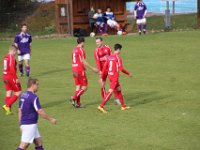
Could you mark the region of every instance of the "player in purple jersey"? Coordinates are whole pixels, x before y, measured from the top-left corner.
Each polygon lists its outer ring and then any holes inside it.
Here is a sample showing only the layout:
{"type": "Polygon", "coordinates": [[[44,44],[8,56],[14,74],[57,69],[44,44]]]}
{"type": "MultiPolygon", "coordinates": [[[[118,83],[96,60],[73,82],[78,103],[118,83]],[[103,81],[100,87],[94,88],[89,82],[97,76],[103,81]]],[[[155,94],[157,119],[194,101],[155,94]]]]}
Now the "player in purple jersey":
{"type": "Polygon", "coordinates": [[[19,116],[20,128],[22,132],[21,141],[21,142],[17,150],[26,150],[30,144],[34,142],[35,146],[35,150],[44,150],[42,143],[40,134],[38,130],[37,124],[38,120],[38,115],[47,120],[52,124],[56,124],[57,120],[53,118],[48,115],[42,108],[40,104],[38,96],[35,94],[38,90],[39,86],[39,83],[37,79],[31,79],[31,78],[28,80],[27,89],[28,87],[27,91],[22,94],[20,98],[19,107],[19,116]]]}
{"type": "Polygon", "coordinates": [[[134,10],[134,15],[136,19],[136,23],[138,27],[138,32],[141,36],[142,30],[145,35],[146,31],[146,17],[145,19],[147,12],[147,7],[143,1],[142,0],[138,0],[136,3],[134,10]]]}
{"type": "Polygon", "coordinates": [[[22,24],[21,28],[21,32],[16,35],[14,41],[15,45],[19,48],[18,52],[18,56],[19,66],[20,76],[24,75],[23,74],[23,61],[24,61],[26,68],[26,76],[29,76],[30,72],[30,64],[29,64],[31,52],[31,48],[32,38],[30,34],[28,33],[27,32],[28,29],[26,24],[22,24]]]}

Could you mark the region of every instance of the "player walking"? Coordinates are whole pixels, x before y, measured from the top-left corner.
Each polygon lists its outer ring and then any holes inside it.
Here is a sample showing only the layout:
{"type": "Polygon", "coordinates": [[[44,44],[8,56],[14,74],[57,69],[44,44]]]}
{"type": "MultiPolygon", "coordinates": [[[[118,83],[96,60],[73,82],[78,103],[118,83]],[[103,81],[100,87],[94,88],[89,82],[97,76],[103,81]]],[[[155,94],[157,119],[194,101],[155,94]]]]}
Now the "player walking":
{"type": "Polygon", "coordinates": [[[28,33],[27,32],[28,28],[27,30],[27,26],[26,24],[22,24],[21,28],[21,32],[16,35],[14,41],[15,45],[19,48],[18,55],[19,66],[20,76],[23,76],[23,62],[25,63],[26,69],[26,76],[29,76],[30,74],[30,65],[29,61],[30,61],[31,50],[31,46],[32,38],[30,34],[28,33]]]}
{"type": "Polygon", "coordinates": [[[6,111],[6,115],[8,115],[12,114],[11,109],[11,107],[16,100],[17,100],[21,93],[21,86],[19,80],[17,76],[17,63],[15,57],[18,48],[17,48],[14,44],[9,47],[9,52],[4,58],[4,63],[3,76],[2,76],[4,83],[6,91],[5,101],[5,105],[3,105],[3,109],[6,111]]]}
{"type": "Polygon", "coordinates": [[[38,96],[35,94],[38,90],[39,86],[39,83],[37,79],[29,79],[27,84],[28,90],[22,94],[20,98],[19,109],[19,116],[20,128],[22,132],[21,141],[21,142],[17,150],[26,150],[28,147],[30,143],[31,145],[34,141],[35,146],[35,150],[44,150],[43,146],[42,145],[41,137],[37,126],[38,119],[38,115],[47,120],[52,124],[56,124],[56,119],[53,118],[48,115],[42,108],[40,104],[38,96]]]}
{"type": "Polygon", "coordinates": [[[147,7],[143,1],[142,0],[138,0],[136,3],[134,10],[134,15],[136,19],[136,23],[138,27],[138,32],[141,36],[142,30],[143,30],[144,35],[146,32],[146,17],[145,19],[147,11],[147,7]]]}
{"type": "MultiPolygon", "coordinates": [[[[100,78],[101,80],[101,76],[104,64],[105,64],[107,57],[111,55],[112,53],[112,51],[109,45],[104,45],[103,42],[103,38],[101,37],[97,37],[96,40],[96,48],[94,52],[94,56],[96,64],[97,67],[100,73],[100,78]]],[[[106,93],[105,86],[101,84],[100,83],[101,87],[101,93],[102,99],[105,97],[106,93]]],[[[118,98],[117,99],[117,95],[115,92],[115,102],[118,104],[120,104],[120,102],[118,98]]]]}
{"type": "Polygon", "coordinates": [[[72,54],[72,69],[74,81],[76,86],[76,90],[73,96],[71,96],[70,101],[72,105],[76,108],[82,108],[82,106],[80,100],[81,95],[86,91],[87,87],[87,79],[85,71],[85,67],[86,67],[90,68],[93,72],[97,73],[98,71],[97,69],[93,67],[86,61],[86,57],[85,52],[83,48],[84,48],[85,39],[83,37],[79,37],[77,40],[78,45],[73,49],[72,54]]]}
{"type": "Polygon", "coordinates": [[[122,47],[120,44],[115,44],[114,49],[114,54],[113,54],[107,58],[106,62],[103,68],[103,70],[101,76],[102,80],[102,85],[106,84],[105,83],[105,80],[108,73],[108,76],[110,81],[110,85],[109,89],[101,103],[99,107],[98,106],[98,110],[104,113],[107,113],[107,111],[103,109],[104,106],[107,102],[111,96],[113,92],[119,93],[118,94],[118,95],[122,108],[121,106],[121,110],[125,110],[131,108],[127,106],[126,106],[124,102],[124,99],[122,94],[121,89],[119,82],[119,71],[121,71],[126,74],[132,77],[132,74],[125,70],[123,66],[122,61],[119,55],[122,47]]]}

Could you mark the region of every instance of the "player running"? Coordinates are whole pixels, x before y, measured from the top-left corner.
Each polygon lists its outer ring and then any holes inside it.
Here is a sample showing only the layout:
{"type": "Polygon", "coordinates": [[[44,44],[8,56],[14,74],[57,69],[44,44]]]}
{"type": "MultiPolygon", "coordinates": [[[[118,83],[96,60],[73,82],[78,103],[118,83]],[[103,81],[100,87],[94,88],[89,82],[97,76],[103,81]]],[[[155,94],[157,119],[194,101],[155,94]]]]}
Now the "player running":
{"type": "Polygon", "coordinates": [[[3,109],[6,111],[6,115],[8,115],[12,114],[11,109],[11,107],[16,100],[17,100],[21,93],[21,85],[17,76],[17,63],[15,57],[18,48],[17,48],[14,44],[9,47],[9,52],[4,58],[4,63],[3,76],[2,76],[6,91],[5,101],[5,105],[3,105],[3,109]]]}
{"type": "Polygon", "coordinates": [[[93,72],[98,73],[98,69],[97,69],[93,67],[86,61],[86,57],[85,52],[83,48],[84,48],[85,39],[83,37],[79,37],[77,40],[78,45],[73,49],[72,54],[72,69],[74,81],[76,86],[76,90],[73,96],[71,96],[70,101],[71,104],[76,108],[82,108],[83,106],[81,105],[80,98],[82,94],[86,91],[88,83],[87,84],[87,79],[85,71],[85,67],[86,67],[90,68],[93,72]]]}
{"type": "Polygon", "coordinates": [[[21,138],[21,142],[17,150],[27,150],[28,146],[34,142],[35,146],[35,150],[44,150],[43,146],[42,145],[41,137],[37,126],[38,119],[38,115],[47,120],[52,124],[56,124],[56,119],[53,118],[48,115],[42,108],[40,104],[38,96],[35,94],[38,90],[39,86],[39,83],[37,79],[29,79],[27,85],[27,91],[22,94],[20,98],[19,109],[18,108],[19,113],[19,117],[20,127],[22,134],[21,138]]]}
{"type": "Polygon", "coordinates": [[[107,113],[107,111],[103,109],[104,106],[110,98],[113,92],[114,92],[118,93],[118,97],[120,101],[121,105],[121,110],[125,110],[131,108],[127,106],[126,106],[124,102],[124,99],[122,94],[121,89],[119,82],[119,71],[121,71],[126,74],[130,76],[128,77],[132,77],[132,74],[125,70],[123,66],[122,61],[119,55],[122,47],[120,44],[115,44],[114,49],[114,54],[110,55],[112,56],[107,57],[107,59],[102,71],[101,78],[102,85],[106,84],[105,83],[105,80],[108,73],[108,76],[110,81],[110,85],[109,89],[101,103],[99,107],[98,106],[98,110],[104,113],[107,113]]]}
{"type": "MultiPolygon", "coordinates": [[[[97,47],[94,52],[94,56],[96,63],[96,65],[100,73],[100,77],[101,77],[102,72],[104,64],[105,64],[107,57],[111,55],[112,53],[112,51],[109,45],[104,45],[103,42],[103,38],[101,37],[97,37],[96,40],[96,47],[97,47]]],[[[99,82],[101,86],[101,93],[102,99],[105,97],[106,93],[105,86],[101,84],[100,80],[101,78],[99,80],[99,82]]],[[[115,96],[115,100],[114,100],[117,104],[121,105],[120,104],[119,98],[118,100],[116,93],[115,96]]]]}
{"type": "Polygon", "coordinates": [[[14,41],[15,45],[19,48],[18,55],[19,66],[20,76],[23,76],[23,62],[25,63],[26,69],[26,76],[28,77],[30,74],[30,65],[29,61],[30,61],[31,50],[31,46],[32,38],[30,34],[28,33],[27,32],[28,29],[26,24],[22,24],[21,28],[21,32],[16,35],[14,41]]]}
{"type": "Polygon", "coordinates": [[[134,11],[134,15],[136,19],[136,23],[138,27],[138,32],[141,36],[142,30],[143,30],[144,35],[146,32],[146,21],[147,7],[143,1],[142,0],[138,0],[135,5],[134,11]]]}

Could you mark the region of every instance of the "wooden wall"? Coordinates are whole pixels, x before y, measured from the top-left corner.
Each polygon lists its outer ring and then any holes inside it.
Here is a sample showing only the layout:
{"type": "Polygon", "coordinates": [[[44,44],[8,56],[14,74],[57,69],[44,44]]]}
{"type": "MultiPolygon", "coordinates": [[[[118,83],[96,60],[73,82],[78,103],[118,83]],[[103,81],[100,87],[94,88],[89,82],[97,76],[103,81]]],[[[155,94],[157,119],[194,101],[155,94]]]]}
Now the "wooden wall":
{"type": "Polygon", "coordinates": [[[57,32],[62,33],[66,33],[68,28],[68,25],[70,25],[71,29],[72,30],[76,28],[79,28],[87,30],[89,33],[88,11],[89,11],[91,6],[92,6],[96,9],[101,8],[103,12],[105,12],[107,7],[110,6],[115,15],[117,20],[122,26],[125,25],[127,20],[126,19],[126,2],[131,0],[55,0],[56,14],[56,20],[57,32]],[[69,23],[67,23],[68,21],[67,17],[63,17],[59,15],[60,13],[60,7],[64,6],[68,3],[70,7],[70,19],[69,23]]]}

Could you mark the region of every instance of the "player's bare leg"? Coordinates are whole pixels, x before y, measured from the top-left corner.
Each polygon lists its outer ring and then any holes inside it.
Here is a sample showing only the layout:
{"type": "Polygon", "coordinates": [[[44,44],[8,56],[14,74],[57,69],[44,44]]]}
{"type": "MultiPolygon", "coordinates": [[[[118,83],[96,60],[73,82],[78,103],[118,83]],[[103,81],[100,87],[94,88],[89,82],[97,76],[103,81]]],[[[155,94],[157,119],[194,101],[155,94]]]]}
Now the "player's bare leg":
{"type": "Polygon", "coordinates": [[[42,147],[42,142],[41,138],[36,138],[34,141],[35,146],[35,150],[44,150],[43,145],[42,147]]]}
{"type": "Polygon", "coordinates": [[[23,76],[23,61],[19,61],[18,64],[19,69],[20,73],[20,76],[23,76]]]}
{"type": "Polygon", "coordinates": [[[29,145],[29,143],[27,143],[21,142],[19,146],[16,150],[27,150],[27,149],[29,145]]]}
{"type": "Polygon", "coordinates": [[[26,76],[29,77],[30,73],[30,63],[28,59],[26,60],[24,60],[25,65],[26,69],[26,76]]]}

